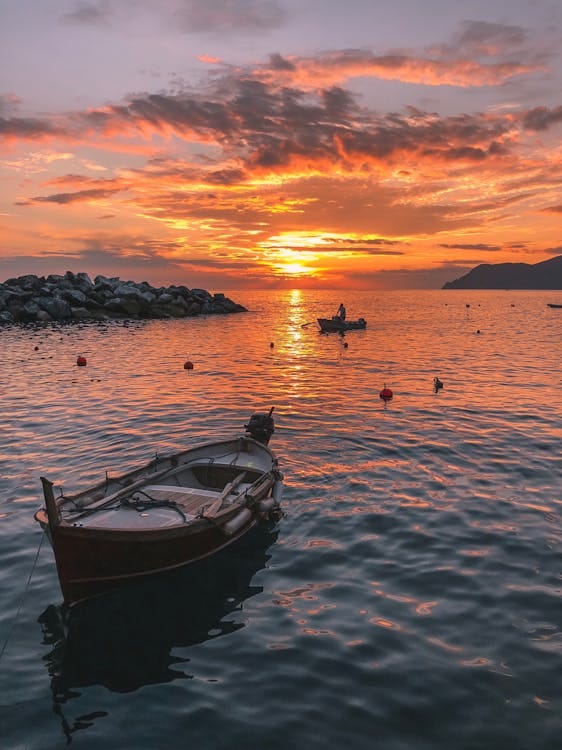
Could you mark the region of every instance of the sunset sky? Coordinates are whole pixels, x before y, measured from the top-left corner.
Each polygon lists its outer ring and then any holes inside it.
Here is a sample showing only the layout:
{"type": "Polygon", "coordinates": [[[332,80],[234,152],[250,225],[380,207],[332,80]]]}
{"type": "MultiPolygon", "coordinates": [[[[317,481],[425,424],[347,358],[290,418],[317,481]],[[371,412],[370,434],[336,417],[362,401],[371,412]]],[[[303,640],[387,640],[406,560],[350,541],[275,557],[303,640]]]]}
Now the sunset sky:
{"type": "Polygon", "coordinates": [[[354,289],[438,288],[480,263],[537,262],[562,254],[562,0],[201,0],[0,0],[0,281],[27,273],[42,275],[73,270],[165,285],[174,283],[216,291],[249,288],[327,288],[354,289]]]}

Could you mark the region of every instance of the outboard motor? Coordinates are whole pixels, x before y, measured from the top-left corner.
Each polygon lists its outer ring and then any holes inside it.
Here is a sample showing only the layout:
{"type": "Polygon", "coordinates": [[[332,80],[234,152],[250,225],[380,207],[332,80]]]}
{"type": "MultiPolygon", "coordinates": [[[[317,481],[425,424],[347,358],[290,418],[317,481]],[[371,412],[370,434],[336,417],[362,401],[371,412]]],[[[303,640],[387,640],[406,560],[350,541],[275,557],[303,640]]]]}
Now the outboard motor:
{"type": "Polygon", "coordinates": [[[248,424],[244,426],[250,437],[259,442],[265,445],[267,445],[274,431],[274,420],[272,416],[274,408],[273,406],[268,413],[254,413],[251,417],[248,424]]]}

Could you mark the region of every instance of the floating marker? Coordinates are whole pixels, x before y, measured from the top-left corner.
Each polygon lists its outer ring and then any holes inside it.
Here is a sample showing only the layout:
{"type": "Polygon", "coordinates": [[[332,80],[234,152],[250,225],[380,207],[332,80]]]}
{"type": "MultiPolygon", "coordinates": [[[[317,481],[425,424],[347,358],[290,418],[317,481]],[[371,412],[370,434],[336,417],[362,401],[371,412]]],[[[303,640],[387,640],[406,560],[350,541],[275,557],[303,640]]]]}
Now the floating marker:
{"type": "Polygon", "coordinates": [[[435,377],[434,380],[434,388],[436,393],[441,389],[443,388],[443,382],[437,377],[435,377]]]}
{"type": "Polygon", "coordinates": [[[275,345],[274,342],[270,342],[269,346],[271,347],[269,348],[274,348],[275,345]]]}
{"type": "Polygon", "coordinates": [[[186,361],[184,364],[184,369],[187,370],[193,370],[194,368],[194,366],[192,362],[190,361],[186,361]]]}
{"type": "Polygon", "coordinates": [[[386,402],[387,401],[391,400],[393,397],[393,392],[391,389],[387,388],[385,383],[383,390],[382,388],[379,395],[382,400],[386,402]]]}
{"type": "Polygon", "coordinates": [[[78,365],[76,366],[86,366],[87,362],[86,358],[82,356],[78,356],[76,364],[78,365]]]}

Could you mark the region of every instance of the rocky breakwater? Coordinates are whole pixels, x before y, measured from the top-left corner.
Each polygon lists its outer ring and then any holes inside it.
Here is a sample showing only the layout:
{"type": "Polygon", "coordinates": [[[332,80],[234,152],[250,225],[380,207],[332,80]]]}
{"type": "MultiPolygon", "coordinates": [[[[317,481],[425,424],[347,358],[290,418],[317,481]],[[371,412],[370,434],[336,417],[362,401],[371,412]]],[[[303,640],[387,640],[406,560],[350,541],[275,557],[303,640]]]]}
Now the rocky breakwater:
{"type": "Polygon", "coordinates": [[[73,273],[69,271],[62,275],[50,275],[46,277],[26,275],[0,283],[0,324],[23,323],[44,323],[66,321],[179,318],[203,315],[245,312],[246,308],[234,302],[220,293],[212,294],[202,289],[189,289],[184,286],[174,286],[156,288],[145,282],[137,283],[99,275],[92,281],[87,273],[73,273]]]}

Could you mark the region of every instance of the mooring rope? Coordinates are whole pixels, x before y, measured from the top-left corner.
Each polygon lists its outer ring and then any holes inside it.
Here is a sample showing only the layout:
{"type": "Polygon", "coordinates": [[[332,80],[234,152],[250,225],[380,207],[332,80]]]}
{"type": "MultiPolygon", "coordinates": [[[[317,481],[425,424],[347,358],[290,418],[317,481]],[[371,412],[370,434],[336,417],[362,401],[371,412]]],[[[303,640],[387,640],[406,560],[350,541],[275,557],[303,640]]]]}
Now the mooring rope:
{"type": "Polygon", "coordinates": [[[21,611],[33,574],[35,570],[43,540],[45,534],[42,532],[32,568],[29,575],[25,588],[23,592],[15,615],[12,623],[9,629],[8,634],[0,651],[0,659],[2,658],[12,634],[21,611]]]}

